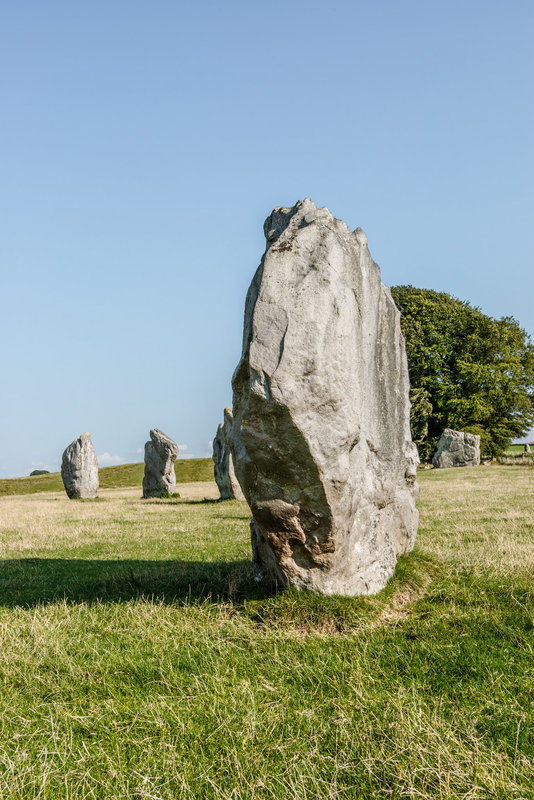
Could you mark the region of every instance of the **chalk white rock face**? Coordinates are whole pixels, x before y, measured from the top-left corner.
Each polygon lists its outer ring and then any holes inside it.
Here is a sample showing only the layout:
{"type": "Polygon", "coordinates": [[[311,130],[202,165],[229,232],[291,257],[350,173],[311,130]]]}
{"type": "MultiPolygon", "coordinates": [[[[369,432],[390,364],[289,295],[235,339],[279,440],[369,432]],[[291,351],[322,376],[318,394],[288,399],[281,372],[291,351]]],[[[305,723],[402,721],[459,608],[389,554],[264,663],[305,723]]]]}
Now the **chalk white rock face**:
{"type": "Polygon", "coordinates": [[[86,432],[68,446],[63,453],[62,458],[61,473],[64,486],[68,497],[72,499],[81,498],[96,498],[99,486],[98,463],[90,435],[86,432]]]}
{"type": "Polygon", "coordinates": [[[235,472],[231,448],[231,444],[233,421],[232,409],[224,408],[224,422],[218,426],[217,432],[213,442],[214,477],[220,492],[221,499],[233,499],[244,500],[245,498],[238,481],[235,472]]]}
{"type": "Polygon", "coordinates": [[[176,477],[174,469],[174,464],[178,457],[178,446],[173,440],[158,429],[151,429],[150,434],[150,440],[145,445],[145,468],[143,482],[143,498],[159,497],[176,492],[176,477]]]}
{"type": "Polygon", "coordinates": [[[399,555],[412,549],[418,525],[416,469],[419,460],[409,427],[409,384],[405,346],[400,327],[400,315],[370,255],[362,229],[352,231],[325,208],[317,208],[309,198],[290,208],[276,208],[263,226],[268,246],[247,294],[242,357],[233,377],[233,448],[236,473],[252,512],[251,532],[256,578],[326,594],[357,595],[374,593],[384,587],[393,572],[399,555]]]}
{"type": "Polygon", "coordinates": [[[438,443],[437,450],[432,460],[433,465],[438,468],[447,468],[465,466],[478,466],[480,463],[480,436],[447,428],[443,432],[438,443]]]}

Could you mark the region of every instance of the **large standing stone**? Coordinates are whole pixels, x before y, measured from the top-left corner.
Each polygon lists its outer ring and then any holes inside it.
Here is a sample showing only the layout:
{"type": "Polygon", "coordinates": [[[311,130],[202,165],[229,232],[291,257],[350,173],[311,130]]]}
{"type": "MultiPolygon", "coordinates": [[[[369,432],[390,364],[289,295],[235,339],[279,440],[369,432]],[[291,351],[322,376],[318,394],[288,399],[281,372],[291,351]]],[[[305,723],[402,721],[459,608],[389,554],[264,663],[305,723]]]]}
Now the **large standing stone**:
{"type": "Polygon", "coordinates": [[[218,426],[217,432],[213,442],[214,477],[220,492],[221,499],[233,499],[244,500],[245,498],[235,474],[233,458],[231,451],[231,443],[233,420],[232,412],[230,408],[224,408],[224,422],[218,426]]]}
{"type": "Polygon", "coordinates": [[[70,499],[81,498],[96,498],[98,491],[99,483],[98,464],[90,434],[86,432],[68,446],[62,456],[61,474],[66,492],[70,499]]]}
{"type": "Polygon", "coordinates": [[[158,429],[151,429],[150,434],[150,440],[145,445],[145,468],[143,482],[143,498],[159,497],[176,493],[176,478],[174,468],[174,463],[178,456],[178,447],[175,442],[158,429]]]}
{"type": "Polygon", "coordinates": [[[438,443],[437,450],[432,460],[433,465],[438,468],[445,468],[467,466],[478,466],[480,463],[480,436],[447,428],[443,432],[438,443]]]}
{"type": "Polygon", "coordinates": [[[400,315],[370,255],[362,229],[352,231],[325,208],[317,208],[309,198],[290,208],[277,208],[265,222],[266,251],[251,284],[246,300],[242,357],[233,377],[234,400],[233,448],[236,473],[252,512],[251,535],[257,577],[325,594],[359,595],[373,593],[383,588],[395,568],[397,556],[413,548],[418,523],[416,469],[418,458],[409,428],[409,383],[405,347],[400,328],[400,315]]]}

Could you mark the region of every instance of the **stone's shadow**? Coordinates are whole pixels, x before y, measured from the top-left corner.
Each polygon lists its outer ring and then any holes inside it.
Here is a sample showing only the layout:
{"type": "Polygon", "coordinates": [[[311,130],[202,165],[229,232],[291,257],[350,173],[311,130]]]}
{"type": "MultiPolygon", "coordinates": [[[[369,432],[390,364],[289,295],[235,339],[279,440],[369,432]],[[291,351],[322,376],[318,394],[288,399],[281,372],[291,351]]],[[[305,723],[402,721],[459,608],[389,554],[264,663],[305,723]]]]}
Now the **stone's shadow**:
{"type": "Polygon", "coordinates": [[[248,560],[224,562],[72,559],[42,558],[20,559],[0,561],[0,607],[30,607],[64,600],[71,604],[87,602],[122,602],[141,597],[149,597],[170,604],[178,604],[203,601],[209,598],[221,601],[229,600],[239,603],[249,599],[261,599],[269,596],[270,591],[258,585],[253,579],[252,562],[248,560]]]}
{"type": "Polygon", "coordinates": [[[214,499],[208,498],[202,499],[183,499],[177,502],[181,504],[189,505],[210,504],[218,504],[224,502],[219,498],[214,499]]]}
{"type": "Polygon", "coordinates": [[[139,498],[143,500],[143,504],[170,505],[188,505],[211,504],[217,504],[224,501],[217,499],[212,499],[208,498],[200,499],[165,498],[150,499],[151,498],[139,498]]]}

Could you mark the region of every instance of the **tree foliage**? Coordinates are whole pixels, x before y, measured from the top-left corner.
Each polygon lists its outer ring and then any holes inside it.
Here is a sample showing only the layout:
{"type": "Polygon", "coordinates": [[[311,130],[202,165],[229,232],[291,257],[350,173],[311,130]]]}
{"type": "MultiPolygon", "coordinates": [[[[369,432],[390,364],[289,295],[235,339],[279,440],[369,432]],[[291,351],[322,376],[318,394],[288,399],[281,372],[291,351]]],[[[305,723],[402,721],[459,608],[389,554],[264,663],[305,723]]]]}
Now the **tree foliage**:
{"type": "Polygon", "coordinates": [[[512,439],[525,435],[534,422],[534,347],[528,335],[513,317],[494,319],[485,315],[478,309],[447,294],[408,286],[392,287],[392,295],[401,313],[401,326],[405,338],[411,385],[412,417],[412,432],[423,461],[431,458],[443,429],[447,427],[481,435],[481,453],[494,456],[506,449],[512,439]]]}

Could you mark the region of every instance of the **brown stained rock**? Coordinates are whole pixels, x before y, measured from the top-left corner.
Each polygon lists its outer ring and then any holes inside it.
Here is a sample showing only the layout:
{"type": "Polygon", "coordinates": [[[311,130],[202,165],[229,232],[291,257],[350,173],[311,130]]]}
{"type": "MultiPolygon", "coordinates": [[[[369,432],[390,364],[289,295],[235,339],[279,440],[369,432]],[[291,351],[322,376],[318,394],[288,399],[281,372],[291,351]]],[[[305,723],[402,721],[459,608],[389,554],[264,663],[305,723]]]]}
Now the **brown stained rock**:
{"type": "Polygon", "coordinates": [[[250,527],[257,578],[327,594],[365,595],[382,589],[393,572],[398,555],[413,548],[419,516],[415,508],[417,452],[410,435],[407,362],[398,311],[368,251],[366,236],[360,228],[353,232],[325,208],[316,208],[310,199],[289,208],[277,208],[265,223],[267,249],[247,294],[242,357],[233,377],[234,413],[232,445],[237,476],[254,516],[250,527]]]}

